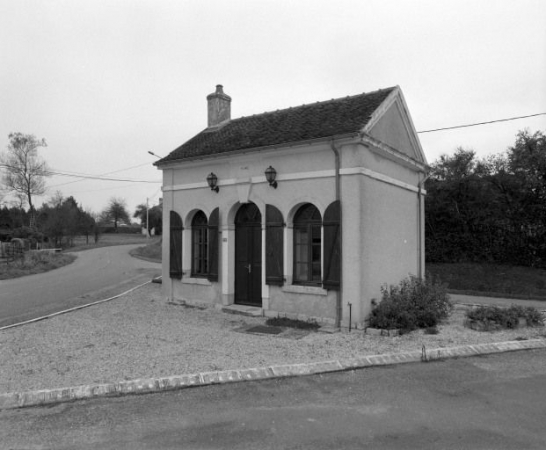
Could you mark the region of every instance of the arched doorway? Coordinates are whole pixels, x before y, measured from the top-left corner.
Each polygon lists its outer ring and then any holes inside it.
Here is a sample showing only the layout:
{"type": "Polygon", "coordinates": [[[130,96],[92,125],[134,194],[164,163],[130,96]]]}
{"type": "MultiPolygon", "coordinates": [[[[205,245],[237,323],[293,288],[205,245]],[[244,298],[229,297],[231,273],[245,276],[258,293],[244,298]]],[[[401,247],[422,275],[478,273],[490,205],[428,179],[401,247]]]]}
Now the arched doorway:
{"type": "Polygon", "coordinates": [[[262,285],[261,275],[262,271],[262,221],[261,214],[257,206],[253,203],[249,203],[241,206],[238,211],[235,220],[235,303],[240,304],[256,306],[262,307],[261,289],[262,285]]]}

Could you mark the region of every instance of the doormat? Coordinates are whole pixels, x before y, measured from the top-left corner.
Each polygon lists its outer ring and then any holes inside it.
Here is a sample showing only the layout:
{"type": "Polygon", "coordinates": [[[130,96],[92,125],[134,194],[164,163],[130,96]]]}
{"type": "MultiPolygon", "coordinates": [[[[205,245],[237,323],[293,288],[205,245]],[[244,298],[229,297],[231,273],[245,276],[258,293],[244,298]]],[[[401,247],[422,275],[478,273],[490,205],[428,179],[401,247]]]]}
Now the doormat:
{"type": "Polygon", "coordinates": [[[270,326],[260,325],[256,325],[252,326],[247,324],[233,329],[233,331],[241,333],[259,335],[270,335],[276,338],[281,338],[297,340],[302,338],[310,334],[310,330],[305,330],[290,328],[285,328],[270,326]]]}
{"type": "Polygon", "coordinates": [[[280,328],[276,327],[265,326],[263,325],[259,325],[246,329],[246,332],[252,333],[269,334],[274,334],[274,335],[282,333],[284,331],[280,328]]]}

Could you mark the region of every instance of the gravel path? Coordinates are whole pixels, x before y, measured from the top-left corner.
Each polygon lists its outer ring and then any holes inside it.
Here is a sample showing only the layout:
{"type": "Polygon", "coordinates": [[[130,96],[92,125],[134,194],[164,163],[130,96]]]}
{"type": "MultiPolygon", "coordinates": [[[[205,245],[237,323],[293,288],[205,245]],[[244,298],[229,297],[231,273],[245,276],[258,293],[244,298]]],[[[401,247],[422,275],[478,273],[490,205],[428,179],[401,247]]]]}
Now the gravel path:
{"type": "Polygon", "coordinates": [[[508,331],[479,332],[463,327],[464,310],[461,306],[455,310],[448,324],[439,326],[440,334],[427,336],[421,330],[399,337],[368,336],[359,330],[331,334],[299,331],[290,329],[278,335],[249,334],[243,331],[250,326],[264,323],[264,319],[240,316],[223,313],[213,308],[201,309],[188,307],[162,299],[159,284],[149,284],[125,296],[105,303],[24,326],[0,331],[0,393],[75,386],[84,384],[109,383],[138,378],[159,377],[207,371],[248,368],[277,364],[298,363],[404,351],[420,350],[424,344],[428,349],[527,338],[546,337],[545,328],[526,328],[508,331]]]}

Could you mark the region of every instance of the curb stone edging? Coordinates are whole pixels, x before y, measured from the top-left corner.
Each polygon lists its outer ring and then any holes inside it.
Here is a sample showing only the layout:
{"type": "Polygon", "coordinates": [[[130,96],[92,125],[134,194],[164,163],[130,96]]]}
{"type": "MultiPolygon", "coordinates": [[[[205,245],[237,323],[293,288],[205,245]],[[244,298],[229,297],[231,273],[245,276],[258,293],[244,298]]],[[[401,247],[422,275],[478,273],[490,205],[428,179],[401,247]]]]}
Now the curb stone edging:
{"type": "Polygon", "coordinates": [[[255,368],[206,372],[157,378],[138,379],[116,383],[77,386],[75,387],[0,394],[0,410],[53,404],[85,399],[160,392],[202,386],[258,380],[281,378],[352,370],[362,368],[416,362],[426,362],[450,358],[474,356],[521,350],[546,348],[546,339],[525,340],[429,349],[423,347],[422,351],[414,351],[395,354],[360,356],[348,359],[324,361],[296,364],[277,365],[255,368]]]}

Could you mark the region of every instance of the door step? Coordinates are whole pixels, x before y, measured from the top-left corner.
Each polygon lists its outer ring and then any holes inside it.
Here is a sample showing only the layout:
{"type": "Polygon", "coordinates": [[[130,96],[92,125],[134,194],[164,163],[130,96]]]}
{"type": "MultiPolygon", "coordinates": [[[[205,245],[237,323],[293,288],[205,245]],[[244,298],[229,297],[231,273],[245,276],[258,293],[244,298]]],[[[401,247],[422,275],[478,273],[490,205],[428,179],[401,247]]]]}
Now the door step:
{"type": "Polygon", "coordinates": [[[263,317],[263,309],[259,307],[250,306],[246,305],[242,305],[232,304],[233,305],[223,306],[221,309],[222,312],[225,312],[230,314],[234,314],[252,317],[263,317]]]}

